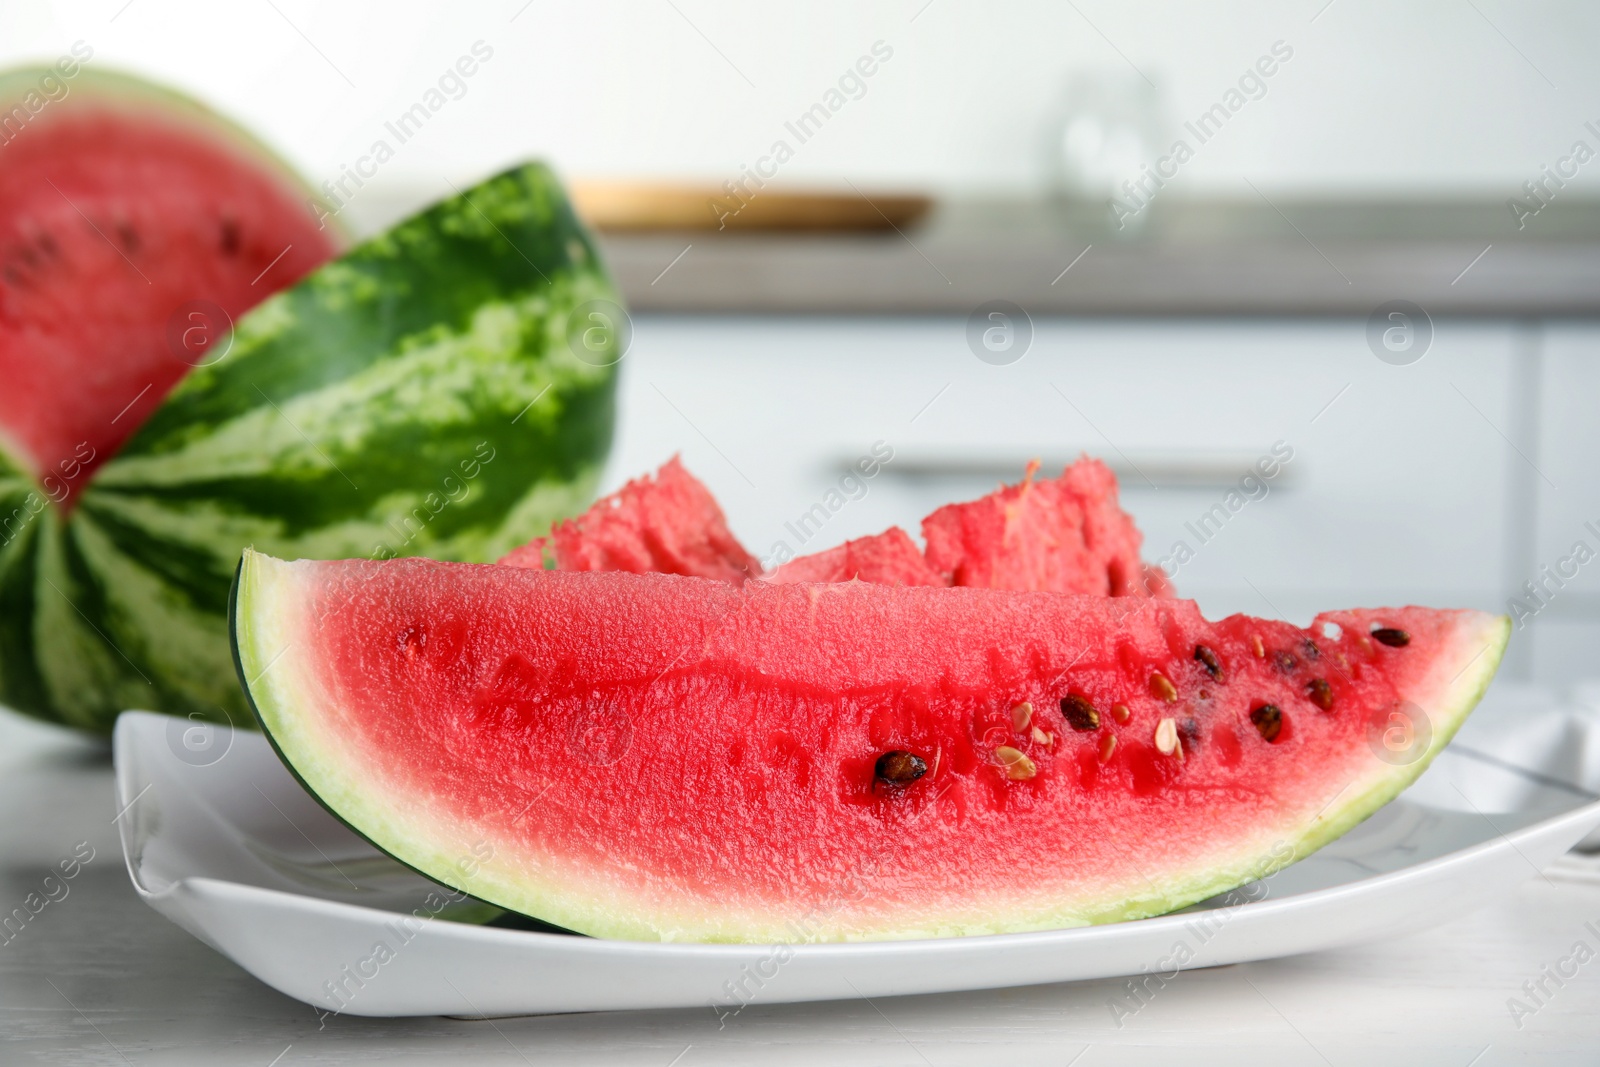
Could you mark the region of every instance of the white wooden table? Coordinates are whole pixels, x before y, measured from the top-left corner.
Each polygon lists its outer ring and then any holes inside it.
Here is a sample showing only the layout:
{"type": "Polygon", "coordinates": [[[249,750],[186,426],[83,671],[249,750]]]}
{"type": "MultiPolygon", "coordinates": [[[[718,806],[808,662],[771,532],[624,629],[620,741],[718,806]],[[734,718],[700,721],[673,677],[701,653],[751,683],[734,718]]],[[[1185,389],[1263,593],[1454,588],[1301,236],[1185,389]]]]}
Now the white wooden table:
{"type": "Polygon", "coordinates": [[[1600,882],[1534,878],[1513,897],[1459,921],[1391,942],[1268,962],[1182,973],[1134,1011],[1124,981],[1099,981],[954,995],[798,1005],[753,1005],[721,1026],[711,1009],[557,1016],[470,1022],[437,1018],[382,1020],[340,1017],[321,1022],[312,1009],[272,991],[137,901],[115,840],[109,752],[77,737],[0,713],[0,903],[6,913],[43,887],[47,873],[84,841],[95,857],[0,948],[0,1064],[183,1064],[261,1067],[358,1062],[648,1065],[849,1063],[919,1065],[1017,1063],[1098,1065],[1132,1063],[1332,1065],[1386,1063],[1464,1067],[1520,1062],[1600,1064],[1600,882]],[[1520,987],[1566,959],[1571,978],[1545,981],[1539,1004],[1520,987]],[[1518,1020],[1507,1006],[1514,996],[1533,1010],[1518,1020]],[[1581,940],[1596,956],[1581,964],[1572,955],[1581,940]]]}

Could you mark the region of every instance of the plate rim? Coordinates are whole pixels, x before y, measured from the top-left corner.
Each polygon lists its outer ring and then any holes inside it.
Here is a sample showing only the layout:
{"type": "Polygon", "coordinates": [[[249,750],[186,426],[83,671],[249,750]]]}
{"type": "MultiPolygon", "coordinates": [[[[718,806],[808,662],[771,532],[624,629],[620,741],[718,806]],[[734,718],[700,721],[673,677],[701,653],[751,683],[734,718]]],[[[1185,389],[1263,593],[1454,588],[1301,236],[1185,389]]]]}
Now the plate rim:
{"type": "MultiPolygon", "coordinates": [[[[1584,836],[1583,828],[1600,828],[1599,799],[1558,810],[1511,831],[1501,831],[1492,821],[1494,813],[1476,812],[1496,835],[1427,860],[1318,889],[1194,912],[1186,910],[1121,922],[1032,931],[955,937],[823,942],[785,942],[799,957],[845,960],[861,956],[984,953],[1019,947],[1066,946],[1123,937],[1131,927],[1156,935],[1163,929],[1180,930],[1198,915],[1228,915],[1230,924],[1246,913],[1266,922],[1281,913],[1375,894],[1435,875],[1452,866],[1463,866],[1508,848],[1521,856],[1520,841],[1572,831],[1574,844],[1584,836]]],[[[595,955],[651,953],[668,957],[741,959],[753,950],[770,951],[774,942],[688,942],[629,940],[511,929],[455,922],[427,923],[432,936],[496,944],[559,947],[595,955]]],[[[180,876],[159,890],[145,884],[136,863],[133,819],[117,818],[124,861],[137,894],[165,917],[172,918],[158,903],[176,903],[180,888],[203,894],[211,886],[228,887],[227,893],[273,901],[280,907],[305,908],[332,916],[341,914],[381,922],[400,913],[374,907],[205,875],[180,876]]],[[[153,778],[133,797],[140,754],[154,724],[172,716],[141,710],[128,710],[119,715],[112,740],[117,807],[123,813],[155,784],[153,778]]],[[[1543,871],[1525,858],[1531,879],[1543,871]]],[[[1424,810],[1439,810],[1411,802],[1424,810]]]]}

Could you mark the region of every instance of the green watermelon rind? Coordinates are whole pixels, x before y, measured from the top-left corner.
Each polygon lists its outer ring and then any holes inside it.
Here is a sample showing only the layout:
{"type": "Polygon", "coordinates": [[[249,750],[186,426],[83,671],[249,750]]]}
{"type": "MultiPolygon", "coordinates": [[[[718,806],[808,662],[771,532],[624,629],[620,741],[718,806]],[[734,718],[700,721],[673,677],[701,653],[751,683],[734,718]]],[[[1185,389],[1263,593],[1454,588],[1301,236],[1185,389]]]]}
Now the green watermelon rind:
{"type": "MultiPolygon", "coordinates": [[[[240,648],[251,646],[250,641],[242,644],[239,638],[237,607],[246,564],[254,551],[248,548],[240,560],[230,592],[228,610],[230,643],[235,670],[245,695],[254,726],[259,728],[291,777],[337,821],[356,835],[413,872],[464,895],[475,907],[465,907],[444,917],[469,924],[487,924],[508,915],[517,916],[498,905],[468,892],[460,886],[441,881],[434,875],[385,850],[323,799],[290,760],[271,731],[265,728],[265,718],[246,679],[259,679],[272,664],[260,664],[258,669],[247,669],[240,648]]],[[[513,927],[573,936],[584,935],[531,916],[519,916],[513,927]]]]}
{"type": "Polygon", "coordinates": [[[497,175],[408,219],[274,296],[239,321],[226,356],[189,374],[117,455],[96,471],[65,521],[49,508],[14,543],[0,546],[0,603],[24,610],[0,613],[0,701],[32,715],[104,733],[124,707],[146,707],[227,722],[251,721],[233,668],[226,606],[241,548],[248,544],[288,557],[337,558],[394,554],[467,561],[490,561],[588,504],[598,483],[615,423],[615,368],[575,357],[566,341],[567,319],[576,306],[595,299],[620,304],[595,247],[548,167],[530,163],[497,175]]]}
{"type": "MultiPolygon", "coordinates": [[[[231,613],[236,667],[263,732],[292,774],[330,813],[379,850],[426,877],[494,905],[536,918],[557,928],[603,938],[648,941],[666,940],[663,915],[634,916],[601,907],[585,908],[586,898],[562,887],[459,875],[456,866],[472,845],[452,832],[442,814],[419,804],[402,818],[388,801],[361,793],[335,740],[315,736],[316,687],[307,679],[285,675],[294,670],[292,620],[296,582],[291,564],[248,550],[238,571],[231,613]]],[[[1189,874],[1168,875],[1148,892],[1104,902],[1065,901],[1058,915],[1033,913],[1018,923],[1001,916],[986,928],[961,931],[980,934],[1014,933],[1125,921],[1166,914],[1264,878],[1330,843],[1375,813],[1409,786],[1446,746],[1484,694],[1500,663],[1511,630],[1508,617],[1481,615],[1479,628],[1457,634],[1458,655],[1438,654],[1432,684],[1415,687],[1403,696],[1428,711],[1431,732],[1427,749],[1409,762],[1397,766],[1372,755],[1372,772],[1350,785],[1303,826],[1265,828],[1255,847],[1235,857],[1220,857],[1189,874]]],[[[737,939],[761,944],[793,941],[795,916],[772,915],[737,939]]],[[[876,935],[888,940],[940,936],[949,931],[894,931],[876,935]]],[[[694,916],[680,916],[685,930],[695,929],[694,916]]]]}
{"type": "Polygon", "coordinates": [[[1460,635],[1460,644],[1471,650],[1464,668],[1455,668],[1458,661],[1441,654],[1439,672],[1455,669],[1456,673],[1444,682],[1438,697],[1422,686],[1407,694],[1406,699],[1427,712],[1431,732],[1427,749],[1401,764],[1391,764],[1374,755],[1374,771],[1365,780],[1352,783],[1299,833],[1279,834],[1266,852],[1245,862],[1213,870],[1209,877],[1198,878],[1154,905],[1137,901],[1104,910],[1094,922],[1115,922],[1163,914],[1222,894],[1248,883],[1264,879],[1343,836],[1400,795],[1450,742],[1488,689],[1503,658],[1512,629],[1509,616],[1485,614],[1481,632],[1460,635]]]}

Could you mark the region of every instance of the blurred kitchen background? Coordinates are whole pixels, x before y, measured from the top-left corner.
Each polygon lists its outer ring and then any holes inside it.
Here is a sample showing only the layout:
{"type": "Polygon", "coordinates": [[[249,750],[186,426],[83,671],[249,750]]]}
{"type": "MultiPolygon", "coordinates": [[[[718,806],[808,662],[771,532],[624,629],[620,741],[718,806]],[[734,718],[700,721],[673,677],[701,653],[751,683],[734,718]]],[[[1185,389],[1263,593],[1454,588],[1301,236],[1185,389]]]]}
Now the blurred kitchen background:
{"type": "Polygon", "coordinates": [[[1600,435],[1600,161],[1599,7],[1574,1],[1430,0],[1401,6],[1369,0],[1215,4],[940,0],[774,6],[691,0],[354,5],[265,0],[229,4],[96,0],[0,7],[0,63],[52,58],[85,40],[97,66],[129,68],[193,92],[260,133],[326,191],[339,220],[359,235],[521,157],[546,157],[576,184],[634,314],[623,376],[622,423],[607,489],[679,452],[724,502],[736,532],[762,557],[816,550],[897,523],[911,529],[931,507],[1016,479],[1033,456],[1051,470],[1085,450],[1113,464],[1155,559],[1212,615],[1239,610],[1305,621],[1320,608],[1405,601],[1520,611],[1510,675],[1559,683],[1594,674],[1600,631],[1600,435]],[[880,442],[893,453],[876,478],[830,497],[849,465],[880,442]],[[421,103],[426,113],[401,144],[390,126],[421,103]],[[1278,459],[1272,479],[1245,479],[1262,456],[1278,459]]]}

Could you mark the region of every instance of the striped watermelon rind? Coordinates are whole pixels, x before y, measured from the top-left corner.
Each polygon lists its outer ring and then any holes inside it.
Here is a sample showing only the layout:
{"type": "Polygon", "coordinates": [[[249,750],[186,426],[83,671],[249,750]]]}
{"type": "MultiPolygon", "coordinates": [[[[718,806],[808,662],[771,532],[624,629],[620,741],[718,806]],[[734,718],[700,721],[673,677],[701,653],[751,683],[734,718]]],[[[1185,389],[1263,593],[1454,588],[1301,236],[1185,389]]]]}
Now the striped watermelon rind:
{"type": "MultiPolygon", "coordinates": [[[[592,496],[611,442],[615,413],[614,359],[574,356],[566,338],[571,311],[590,301],[620,301],[589,238],[548,167],[532,163],[503,173],[392,228],[271,298],[239,321],[225,357],[191,372],[116,456],[95,472],[65,516],[49,505],[0,548],[0,701],[32,715],[104,732],[124,707],[146,707],[244,724],[251,720],[232,667],[226,608],[239,553],[247,545],[288,558],[417,555],[460,561],[490,561],[581,508],[592,496]]],[[[0,458],[0,516],[27,505],[33,480],[0,458]]]]}

